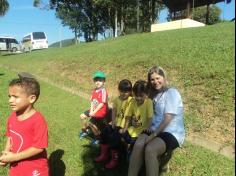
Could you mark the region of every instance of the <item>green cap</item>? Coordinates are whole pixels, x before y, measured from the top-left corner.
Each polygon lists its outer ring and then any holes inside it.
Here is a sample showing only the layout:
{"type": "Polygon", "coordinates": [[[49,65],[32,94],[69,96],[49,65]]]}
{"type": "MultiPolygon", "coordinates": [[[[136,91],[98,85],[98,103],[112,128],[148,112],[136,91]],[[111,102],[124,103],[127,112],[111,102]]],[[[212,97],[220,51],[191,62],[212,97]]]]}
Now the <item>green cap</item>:
{"type": "Polygon", "coordinates": [[[105,78],[105,74],[103,72],[99,71],[95,72],[93,75],[93,79],[98,78],[105,78]]]}

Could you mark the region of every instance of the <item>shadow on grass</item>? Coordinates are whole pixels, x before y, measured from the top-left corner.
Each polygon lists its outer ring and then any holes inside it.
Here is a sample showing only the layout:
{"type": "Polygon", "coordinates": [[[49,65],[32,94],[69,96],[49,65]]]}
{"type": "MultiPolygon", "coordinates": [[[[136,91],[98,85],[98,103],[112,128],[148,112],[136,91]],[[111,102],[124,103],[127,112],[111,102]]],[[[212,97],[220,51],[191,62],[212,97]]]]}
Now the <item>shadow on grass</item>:
{"type": "Polygon", "coordinates": [[[4,73],[0,73],[0,76],[4,76],[5,74],[4,73]]]}
{"type": "Polygon", "coordinates": [[[61,159],[64,153],[64,150],[60,149],[58,149],[51,153],[51,154],[49,158],[49,170],[50,176],[65,176],[65,172],[66,168],[65,163],[61,160],[63,159],[61,159]]]}
{"type": "Polygon", "coordinates": [[[119,166],[115,169],[111,170],[105,169],[105,163],[97,163],[92,160],[95,158],[98,154],[99,156],[99,147],[97,146],[87,145],[83,145],[85,151],[82,157],[83,162],[84,172],[81,176],[127,176],[128,168],[128,164],[125,159],[124,157],[121,157],[119,166]]]}

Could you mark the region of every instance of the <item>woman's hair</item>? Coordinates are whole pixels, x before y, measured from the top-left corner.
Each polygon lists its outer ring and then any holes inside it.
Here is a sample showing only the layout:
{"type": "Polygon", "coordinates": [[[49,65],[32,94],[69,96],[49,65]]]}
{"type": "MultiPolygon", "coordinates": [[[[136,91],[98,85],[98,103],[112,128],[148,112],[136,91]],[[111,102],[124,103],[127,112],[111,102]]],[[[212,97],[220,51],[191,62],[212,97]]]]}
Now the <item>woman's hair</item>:
{"type": "Polygon", "coordinates": [[[122,92],[132,92],[132,85],[131,81],[127,79],[124,79],[120,81],[118,86],[118,90],[122,92]]]}
{"type": "Polygon", "coordinates": [[[40,94],[40,86],[38,82],[35,78],[30,78],[23,77],[15,79],[14,79],[9,83],[9,87],[16,86],[16,85],[21,87],[25,90],[28,95],[34,95],[36,96],[36,100],[37,100],[40,94]]]}
{"type": "Polygon", "coordinates": [[[147,82],[143,80],[140,80],[136,81],[133,87],[133,92],[135,96],[142,96],[143,94],[147,94],[147,82]]]}
{"type": "Polygon", "coordinates": [[[153,66],[153,67],[149,69],[148,74],[148,81],[150,84],[151,75],[154,73],[158,73],[156,74],[163,76],[166,80],[166,74],[163,68],[161,67],[153,66]]]}
{"type": "Polygon", "coordinates": [[[162,67],[154,66],[149,69],[147,78],[148,80],[148,87],[147,85],[148,89],[147,87],[148,91],[148,95],[151,99],[157,92],[157,90],[156,90],[152,87],[151,80],[151,76],[154,72],[155,73],[161,76],[166,80],[166,84],[164,86],[161,91],[164,91],[168,89],[168,81],[166,79],[166,74],[163,68],[162,67]]]}

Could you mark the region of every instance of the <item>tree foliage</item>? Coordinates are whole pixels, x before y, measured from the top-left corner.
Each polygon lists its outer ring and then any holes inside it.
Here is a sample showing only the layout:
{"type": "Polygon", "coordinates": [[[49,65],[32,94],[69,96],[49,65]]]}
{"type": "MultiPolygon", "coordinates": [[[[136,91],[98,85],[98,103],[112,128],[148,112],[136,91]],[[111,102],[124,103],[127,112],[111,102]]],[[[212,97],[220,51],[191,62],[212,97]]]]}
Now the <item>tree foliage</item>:
{"type": "Polygon", "coordinates": [[[129,33],[138,32],[145,32],[150,31],[150,26],[157,20],[160,10],[165,7],[157,2],[160,2],[157,0],[132,0],[128,1],[122,0],[50,0],[50,7],[56,10],[56,16],[61,19],[63,24],[70,27],[76,34],[84,35],[85,41],[90,41],[97,40],[98,34],[104,34],[106,30],[113,30],[113,36],[120,35],[124,35],[129,33]]]}
{"type": "Polygon", "coordinates": [[[8,10],[9,8],[9,4],[7,0],[0,0],[0,16],[4,16],[8,10]]]}
{"type": "MultiPolygon", "coordinates": [[[[208,23],[206,20],[207,20],[207,6],[198,7],[193,9],[191,9],[191,17],[195,20],[200,22],[205,23],[207,22],[207,24],[211,25],[217,23],[221,21],[220,17],[221,11],[221,9],[215,5],[211,5],[209,6],[209,10],[208,23]]],[[[175,12],[174,14],[170,12],[169,13],[167,19],[169,21],[179,19],[186,18],[187,11],[186,10],[182,10],[182,11],[175,12]]]]}
{"type": "MultiPolygon", "coordinates": [[[[209,11],[209,17],[208,24],[211,25],[217,23],[221,21],[220,17],[221,11],[221,9],[215,5],[211,5],[209,11]]],[[[193,19],[200,22],[205,23],[206,23],[206,14],[207,12],[206,7],[199,7],[194,10],[193,19]]]]}

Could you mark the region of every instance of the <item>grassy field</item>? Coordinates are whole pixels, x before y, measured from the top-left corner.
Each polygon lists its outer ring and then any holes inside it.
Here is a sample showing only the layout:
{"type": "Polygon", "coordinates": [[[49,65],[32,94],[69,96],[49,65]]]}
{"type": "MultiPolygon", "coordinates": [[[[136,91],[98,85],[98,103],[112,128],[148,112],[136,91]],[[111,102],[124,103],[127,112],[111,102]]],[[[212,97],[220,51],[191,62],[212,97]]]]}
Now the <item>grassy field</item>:
{"type": "MultiPolygon", "coordinates": [[[[48,152],[49,164],[53,171],[53,176],[127,176],[127,163],[122,160],[121,166],[117,169],[111,172],[104,169],[103,165],[94,163],[92,159],[98,152],[98,147],[89,145],[89,140],[79,140],[78,135],[80,127],[79,114],[88,106],[88,102],[82,98],[59,89],[41,81],[41,95],[36,105],[37,109],[41,111],[45,115],[49,128],[49,145],[48,152]]],[[[228,159],[215,153],[200,147],[194,146],[186,142],[182,149],[177,149],[170,163],[170,173],[162,175],[168,176],[187,175],[185,176],[192,175],[197,176],[202,175],[206,175],[210,176],[215,175],[230,176],[234,174],[234,161],[228,159]]],[[[1,146],[0,150],[3,150],[5,138],[4,135],[6,119],[10,111],[7,101],[8,99],[8,84],[11,79],[16,77],[16,74],[5,69],[1,69],[0,74],[0,97],[1,101],[0,106],[1,112],[0,116],[1,120],[0,127],[1,136],[0,141],[1,146]]],[[[7,167],[5,168],[0,168],[0,176],[7,176],[7,167]]]]}
{"type": "MultiPolygon", "coordinates": [[[[92,73],[99,69],[103,70],[107,76],[106,86],[109,92],[110,99],[117,94],[116,88],[119,80],[127,78],[134,82],[138,79],[145,79],[148,68],[155,64],[162,66],[166,69],[170,83],[179,89],[183,97],[185,108],[185,123],[188,135],[195,134],[228,145],[235,145],[235,124],[234,120],[235,96],[234,92],[235,74],[234,23],[222,23],[216,25],[199,28],[176,30],[162,32],[131,35],[123,37],[62,48],[49,48],[48,50],[34,51],[30,53],[18,54],[1,53],[0,58],[0,93],[1,102],[0,106],[1,132],[4,133],[5,119],[9,113],[9,109],[7,105],[7,82],[17,74],[8,71],[27,71],[36,75],[42,82],[43,93],[39,100],[38,107],[46,116],[50,127],[50,136],[49,155],[52,161],[63,167],[66,167],[65,171],[67,176],[94,175],[126,175],[127,164],[122,165],[116,172],[104,172],[102,165],[94,165],[91,158],[94,153],[98,152],[96,147],[91,149],[87,141],[78,141],[77,134],[80,128],[79,115],[88,105],[88,100],[68,93],[46,83],[47,82],[69,88],[74,91],[79,92],[87,97],[93,87],[91,77],[92,73]],[[57,158],[61,155],[63,159],[57,158]]],[[[172,172],[168,175],[233,175],[234,162],[202,148],[186,143],[183,149],[177,150],[171,165],[172,172]]],[[[6,170],[1,170],[3,174],[6,170]]]]}
{"type": "Polygon", "coordinates": [[[147,71],[152,65],[157,64],[165,68],[168,74],[169,82],[180,90],[184,100],[186,128],[188,134],[197,134],[209,139],[228,145],[234,145],[235,129],[234,119],[235,113],[234,108],[235,96],[234,92],[235,75],[235,71],[234,67],[235,63],[234,36],[235,23],[230,22],[198,28],[175,30],[152,33],[138,34],[121,37],[114,39],[83,44],[62,48],[51,48],[47,50],[15,55],[7,54],[0,55],[0,64],[13,70],[22,71],[28,71],[40,77],[62,86],[66,86],[76,91],[89,94],[92,87],[92,83],[91,76],[93,72],[99,69],[103,70],[107,75],[107,81],[106,85],[109,92],[110,98],[116,94],[116,89],[118,81],[124,78],[127,78],[134,82],[138,79],[146,79],[146,75],[147,71]]]}

